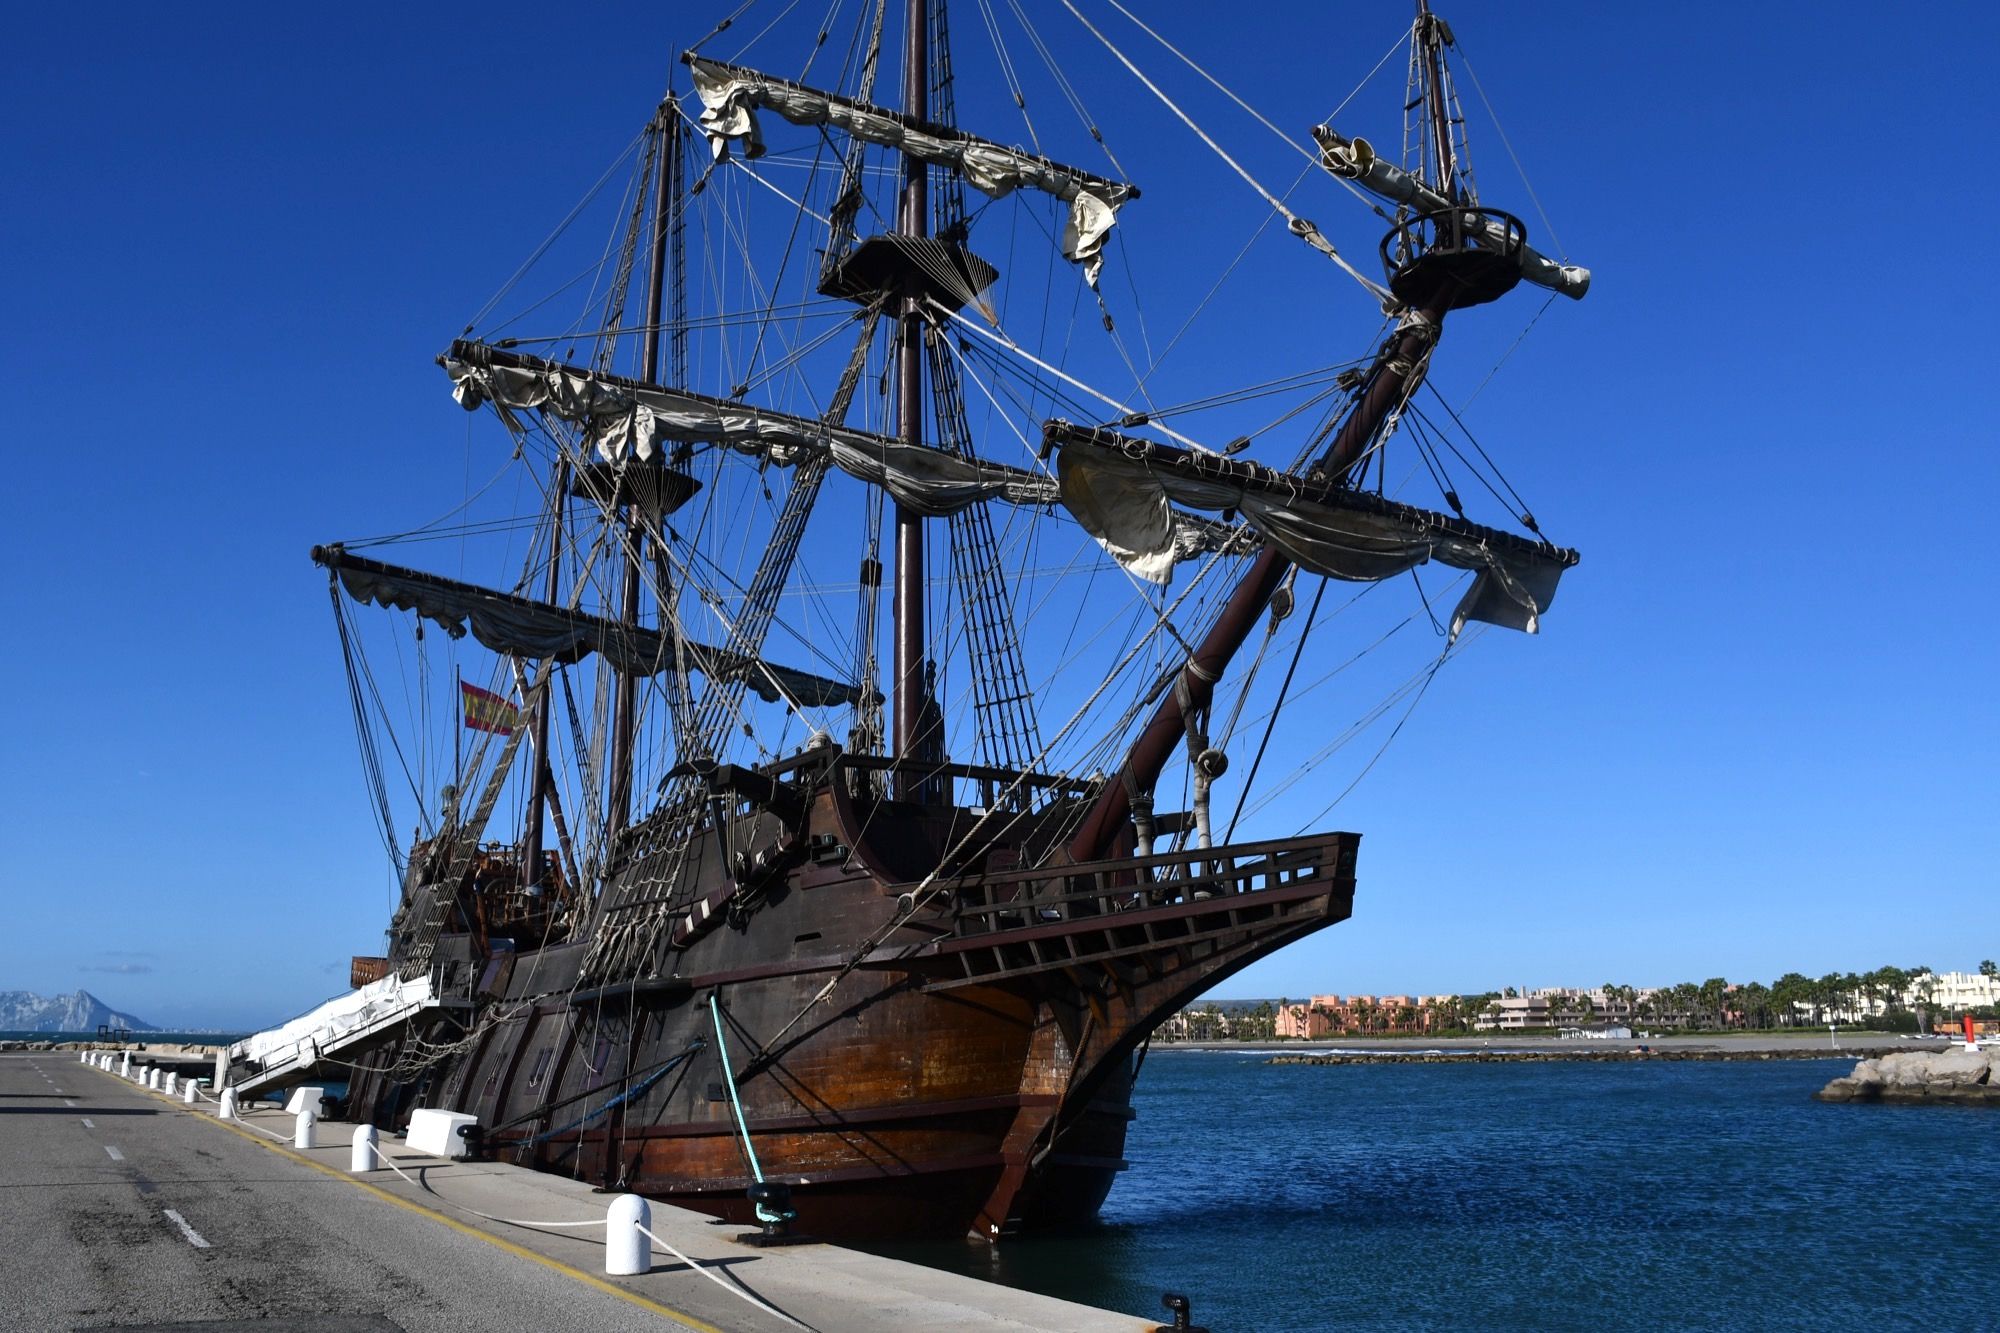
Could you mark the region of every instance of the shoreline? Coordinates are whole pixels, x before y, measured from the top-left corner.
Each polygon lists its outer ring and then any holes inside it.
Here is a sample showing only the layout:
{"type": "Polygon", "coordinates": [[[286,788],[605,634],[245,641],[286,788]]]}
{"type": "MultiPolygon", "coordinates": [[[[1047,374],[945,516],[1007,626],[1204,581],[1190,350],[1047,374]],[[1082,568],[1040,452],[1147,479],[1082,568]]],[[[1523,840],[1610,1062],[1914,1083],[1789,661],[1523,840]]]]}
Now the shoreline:
{"type": "Polygon", "coordinates": [[[1261,1057],[1272,1064],[1502,1063],[1717,1060],[1851,1060],[1900,1051],[1940,1051],[1956,1044],[1889,1033],[1841,1033],[1833,1045],[1823,1033],[1695,1034],[1610,1040],[1563,1038],[1552,1036],[1381,1037],[1260,1042],[1194,1041],[1153,1044],[1152,1054],[1174,1051],[1233,1052],[1261,1057]]]}

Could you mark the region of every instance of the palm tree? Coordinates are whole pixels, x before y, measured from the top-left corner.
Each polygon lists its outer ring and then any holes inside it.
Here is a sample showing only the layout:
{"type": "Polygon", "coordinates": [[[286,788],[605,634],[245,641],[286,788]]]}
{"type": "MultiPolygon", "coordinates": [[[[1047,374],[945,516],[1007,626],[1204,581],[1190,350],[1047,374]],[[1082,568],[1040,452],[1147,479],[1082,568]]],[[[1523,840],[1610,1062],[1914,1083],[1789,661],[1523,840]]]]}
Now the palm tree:
{"type": "Polygon", "coordinates": [[[1743,988],[1743,993],[1746,1011],[1756,1015],[1755,1027],[1768,1028],[1773,1025],[1772,991],[1762,983],[1752,981],[1743,988]]]}
{"type": "Polygon", "coordinates": [[[1911,980],[1919,995],[1923,1030],[1930,1031],[1935,1018],[1935,1004],[1936,976],[1928,966],[1921,966],[1911,969],[1911,980]]]}
{"type": "Polygon", "coordinates": [[[1771,990],[1781,1024],[1785,1026],[1795,1026],[1798,1022],[1798,1005],[1810,1005],[1812,984],[1809,979],[1797,972],[1788,972],[1772,983],[1771,990]]]}

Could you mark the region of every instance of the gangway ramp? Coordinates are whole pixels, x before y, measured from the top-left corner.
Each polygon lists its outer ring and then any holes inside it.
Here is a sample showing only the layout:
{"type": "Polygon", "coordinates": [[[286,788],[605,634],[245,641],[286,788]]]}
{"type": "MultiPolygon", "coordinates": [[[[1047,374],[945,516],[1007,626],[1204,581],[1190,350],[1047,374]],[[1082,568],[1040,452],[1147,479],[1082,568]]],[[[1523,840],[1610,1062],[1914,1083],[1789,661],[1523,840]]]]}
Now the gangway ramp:
{"type": "Polygon", "coordinates": [[[325,1060],[350,1061],[396,1034],[425,1013],[441,1006],[430,974],[408,979],[391,975],[330,1000],[274,1029],[254,1034],[231,1046],[218,1059],[217,1084],[234,1087],[239,1098],[248,1100],[310,1080],[325,1060]]]}

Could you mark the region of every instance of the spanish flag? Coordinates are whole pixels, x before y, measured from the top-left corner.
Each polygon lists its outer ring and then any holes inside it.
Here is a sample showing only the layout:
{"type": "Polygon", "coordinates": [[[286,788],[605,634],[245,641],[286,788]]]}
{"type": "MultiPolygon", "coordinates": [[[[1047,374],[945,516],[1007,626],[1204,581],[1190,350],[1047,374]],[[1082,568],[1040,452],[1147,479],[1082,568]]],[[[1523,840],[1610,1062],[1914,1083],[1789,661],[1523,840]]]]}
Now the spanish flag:
{"type": "Polygon", "coordinates": [[[464,713],[464,727],[478,731],[508,735],[519,725],[521,709],[509,699],[501,695],[472,685],[462,680],[459,683],[464,713]]]}

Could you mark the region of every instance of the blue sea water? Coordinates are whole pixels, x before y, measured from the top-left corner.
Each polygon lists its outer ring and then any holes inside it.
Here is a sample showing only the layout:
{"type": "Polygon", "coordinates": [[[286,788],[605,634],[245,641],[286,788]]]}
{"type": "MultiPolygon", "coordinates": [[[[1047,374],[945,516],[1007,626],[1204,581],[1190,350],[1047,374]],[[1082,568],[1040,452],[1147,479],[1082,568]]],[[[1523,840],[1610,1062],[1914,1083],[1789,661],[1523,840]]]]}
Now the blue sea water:
{"type": "Polygon", "coordinates": [[[1289,1333],[1344,1329],[2000,1329],[2000,1113],[1987,1107],[1823,1105],[1809,1095],[1852,1060],[1712,1062],[1272,1066],[1262,1054],[1156,1050],[1142,1070],[1125,1172],[1095,1227],[1060,1235],[1022,1237],[993,1249],[961,1244],[900,1248],[903,1256],[1135,1315],[1158,1315],[1162,1289],[1188,1293],[1196,1321],[1219,1333],[1289,1333]]]}

